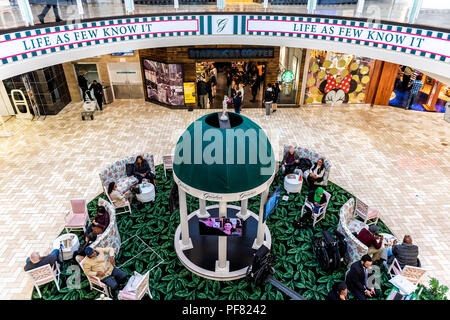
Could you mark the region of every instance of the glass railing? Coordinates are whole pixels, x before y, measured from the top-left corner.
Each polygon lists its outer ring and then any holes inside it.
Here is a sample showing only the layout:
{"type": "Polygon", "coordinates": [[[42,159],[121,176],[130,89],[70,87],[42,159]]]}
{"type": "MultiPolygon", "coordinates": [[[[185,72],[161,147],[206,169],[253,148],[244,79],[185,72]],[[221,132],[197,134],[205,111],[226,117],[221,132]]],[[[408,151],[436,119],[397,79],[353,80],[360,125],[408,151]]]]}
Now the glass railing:
{"type": "Polygon", "coordinates": [[[312,7],[307,0],[276,0],[247,2],[236,0],[177,0],[118,0],[0,0],[0,29],[10,29],[19,28],[30,25],[45,25],[53,23],[68,24],[87,19],[123,16],[130,14],[152,14],[214,12],[254,12],[303,14],[310,13],[314,14],[341,17],[355,17],[374,22],[387,21],[418,24],[446,29],[450,29],[450,1],[438,0],[422,0],[422,6],[414,16],[413,11],[416,2],[412,0],[367,0],[363,1],[349,0],[316,0],[316,6],[312,7]],[[225,2],[225,8],[220,7],[225,2]]]}

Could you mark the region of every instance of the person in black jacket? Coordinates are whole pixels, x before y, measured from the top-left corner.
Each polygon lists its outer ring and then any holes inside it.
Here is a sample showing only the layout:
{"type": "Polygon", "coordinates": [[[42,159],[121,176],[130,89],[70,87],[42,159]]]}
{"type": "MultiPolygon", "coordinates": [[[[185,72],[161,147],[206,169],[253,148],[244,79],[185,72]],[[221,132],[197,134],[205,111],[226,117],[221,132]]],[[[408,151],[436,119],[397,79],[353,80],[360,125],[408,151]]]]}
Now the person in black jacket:
{"type": "Polygon", "coordinates": [[[78,82],[79,86],[82,91],[83,102],[84,101],[86,101],[86,93],[91,101],[92,100],[93,100],[89,90],[88,87],[88,81],[85,77],[86,71],[82,70],[80,74],[78,76],[78,82]]]}
{"type": "Polygon", "coordinates": [[[343,300],[348,300],[348,295],[347,297],[348,290],[346,285],[345,282],[340,282],[333,284],[332,288],[327,297],[326,296],[326,300],[338,301],[343,300]]]}
{"type": "Polygon", "coordinates": [[[59,258],[60,256],[60,250],[58,249],[54,249],[49,255],[42,257],[40,256],[38,252],[33,252],[30,257],[26,259],[26,264],[23,271],[27,271],[35,269],[43,266],[49,264],[52,266],[58,261],[61,262],[59,258]]]}
{"type": "Polygon", "coordinates": [[[199,108],[203,108],[205,109],[207,108],[208,100],[208,86],[203,77],[197,82],[197,88],[198,100],[199,108]]]}
{"type": "Polygon", "coordinates": [[[387,263],[391,264],[395,257],[396,258],[401,268],[404,268],[405,265],[408,265],[416,267],[420,267],[420,263],[418,258],[419,250],[418,246],[414,245],[412,241],[412,237],[408,235],[404,235],[403,243],[398,245],[395,240],[392,249],[392,255],[389,256],[387,263]]]}
{"type": "Polygon", "coordinates": [[[154,182],[155,176],[152,172],[150,167],[147,161],[143,159],[143,157],[139,155],[136,159],[134,166],[134,175],[138,180],[140,184],[144,178],[148,180],[153,184],[155,184],[154,182]]]}
{"type": "Polygon", "coordinates": [[[102,110],[103,94],[103,89],[102,85],[95,80],[93,80],[93,82],[89,88],[89,90],[94,90],[94,95],[96,99],[100,110],[102,110]]]}
{"type": "Polygon", "coordinates": [[[236,96],[233,99],[233,104],[235,112],[236,113],[240,114],[242,100],[241,96],[241,92],[239,91],[238,91],[236,96]]]}
{"type": "Polygon", "coordinates": [[[369,274],[368,273],[368,269],[372,264],[372,260],[370,256],[366,254],[362,256],[361,260],[353,263],[350,268],[347,274],[346,279],[346,284],[348,288],[353,295],[357,300],[365,300],[368,298],[378,297],[380,293],[378,289],[373,288],[369,288],[368,283],[369,274]]]}

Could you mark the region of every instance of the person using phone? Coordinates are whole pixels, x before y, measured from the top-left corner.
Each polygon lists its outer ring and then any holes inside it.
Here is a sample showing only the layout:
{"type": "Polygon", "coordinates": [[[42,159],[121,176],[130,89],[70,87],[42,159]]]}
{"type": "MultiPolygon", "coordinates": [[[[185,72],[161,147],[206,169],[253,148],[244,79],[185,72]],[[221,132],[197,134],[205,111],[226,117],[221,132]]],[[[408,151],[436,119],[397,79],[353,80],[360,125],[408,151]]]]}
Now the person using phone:
{"type": "Polygon", "coordinates": [[[120,269],[115,266],[114,251],[113,247],[101,248],[95,248],[87,247],[85,250],[86,257],[83,263],[83,267],[84,273],[88,276],[95,276],[99,278],[102,282],[109,286],[112,291],[116,292],[120,284],[125,283],[127,275],[124,271],[120,269]]]}
{"type": "Polygon", "coordinates": [[[346,276],[346,283],[348,290],[352,293],[356,300],[365,300],[368,298],[372,298],[376,297],[380,295],[380,291],[369,285],[369,269],[373,262],[371,257],[367,253],[361,257],[361,260],[354,262],[351,266],[346,276]]]}

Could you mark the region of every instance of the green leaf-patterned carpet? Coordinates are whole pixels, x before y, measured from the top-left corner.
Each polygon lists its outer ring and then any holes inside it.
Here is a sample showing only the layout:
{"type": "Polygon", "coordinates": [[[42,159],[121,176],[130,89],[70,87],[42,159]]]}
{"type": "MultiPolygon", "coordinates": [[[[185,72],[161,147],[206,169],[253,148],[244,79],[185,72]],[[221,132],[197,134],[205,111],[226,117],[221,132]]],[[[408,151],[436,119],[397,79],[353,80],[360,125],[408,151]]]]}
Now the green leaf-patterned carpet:
{"type": "MultiPolygon", "coordinates": [[[[121,268],[131,276],[135,270],[142,274],[156,266],[151,272],[149,286],[154,299],[212,299],[252,299],[256,300],[263,299],[280,300],[289,299],[268,283],[262,288],[256,287],[245,279],[233,281],[215,281],[204,279],[188,271],[177,258],[173,244],[174,234],[179,222],[179,212],[170,213],[168,199],[172,184],[171,171],[165,179],[162,164],[156,167],[157,179],[156,200],[140,208],[135,201],[132,206],[132,213],[117,216],[119,230],[123,243],[116,261],[118,266],[124,264],[121,268]],[[161,261],[157,255],[149,249],[128,262],[126,261],[147,247],[136,237],[125,243],[125,241],[135,235],[138,236],[162,257],[164,261],[158,265],[161,261]]],[[[312,236],[319,235],[322,230],[333,230],[337,228],[339,209],[352,195],[330,181],[326,190],[332,194],[331,200],[327,208],[326,218],[314,228],[295,230],[291,223],[298,218],[308,192],[307,185],[303,186],[301,194],[291,194],[288,201],[281,201],[267,222],[272,238],[272,252],[278,261],[274,264],[275,273],[274,277],[308,299],[324,300],[334,282],[343,281],[346,269],[345,267],[331,273],[322,271],[315,260],[311,244],[312,236]]],[[[88,281],[81,271],[80,289],[70,289],[64,285],[59,293],[54,283],[41,286],[43,299],[65,300],[94,299],[101,295],[96,291],[90,291],[88,281]]],[[[382,266],[381,286],[382,294],[381,299],[385,299],[392,286],[388,281],[389,277],[382,266]]],[[[77,268],[68,268],[72,263],[65,262],[66,275],[70,283],[77,275],[77,268]]],[[[259,196],[248,201],[249,210],[259,213],[259,196]]],[[[188,196],[187,202],[189,213],[198,209],[198,200],[188,196]]],[[[98,197],[106,198],[103,193],[89,203],[88,207],[91,217],[95,214],[98,197]]],[[[271,192],[284,181],[280,170],[276,176],[271,188],[271,192]]],[[[390,233],[389,229],[380,221],[380,232],[390,233]]],[[[35,289],[32,298],[39,298],[35,289]]],[[[286,194],[283,188],[281,196],[286,194]]],[[[80,242],[84,241],[80,235],[80,242]]],[[[147,295],[144,299],[149,299],[147,295]]]]}

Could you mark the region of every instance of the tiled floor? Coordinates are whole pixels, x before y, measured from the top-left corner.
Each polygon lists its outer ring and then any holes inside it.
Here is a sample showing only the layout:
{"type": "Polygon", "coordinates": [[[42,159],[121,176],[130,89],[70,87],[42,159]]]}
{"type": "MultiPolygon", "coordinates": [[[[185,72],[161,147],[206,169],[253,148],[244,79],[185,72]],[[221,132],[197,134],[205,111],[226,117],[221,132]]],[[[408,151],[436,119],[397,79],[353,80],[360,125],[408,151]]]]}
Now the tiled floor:
{"type": "MultiPolygon", "coordinates": [[[[30,299],[32,285],[22,270],[25,258],[34,250],[45,251],[61,230],[64,222],[64,213],[69,207],[69,198],[91,199],[102,191],[97,172],[115,159],[143,151],[155,154],[156,162],[161,164],[161,156],[172,153],[178,137],[190,123],[208,111],[204,110],[186,111],[174,111],[138,100],[115,102],[96,115],[94,121],[80,121],[81,103],[73,103],[56,116],[48,117],[44,122],[12,119],[6,122],[7,128],[15,134],[9,138],[0,138],[0,299],[30,299]]],[[[407,111],[389,107],[348,106],[344,107],[325,107],[317,106],[298,109],[280,109],[267,120],[262,109],[244,109],[243,113],[261,125],[271,137],[274,147],[289,143],[309,147],[326,155],[332,161],[331,180],[380,210],[386,223],[398,238],[410,233],[419,247],[422,264],[444,283],[450,284],[450,253],[448,237],[450,226],[448,216],[450,212],[450,154],[449,150],[450,124],[444,121],[442,114],[407,111]]]]}

